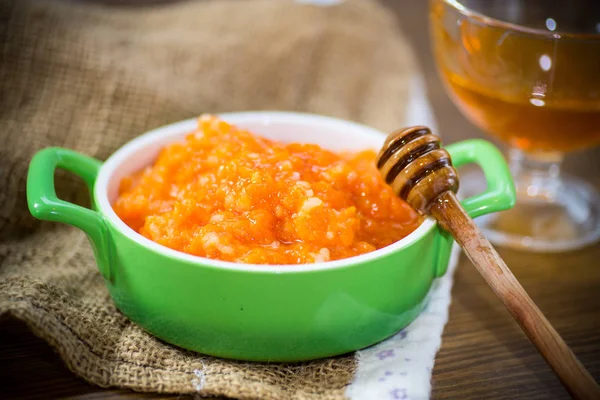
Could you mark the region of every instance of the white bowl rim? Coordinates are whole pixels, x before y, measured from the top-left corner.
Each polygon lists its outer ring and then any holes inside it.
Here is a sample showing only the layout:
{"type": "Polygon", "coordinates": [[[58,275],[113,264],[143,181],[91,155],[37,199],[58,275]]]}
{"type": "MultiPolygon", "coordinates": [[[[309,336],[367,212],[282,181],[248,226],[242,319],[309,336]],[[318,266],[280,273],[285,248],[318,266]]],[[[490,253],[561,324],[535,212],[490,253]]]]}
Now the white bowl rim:
{"type": "MultiPolygon", "coordinates": [[[[170,258],[205,267],[251,272],[257,272],[278,274],[285,273],[299,273],[338,269],[366,263],[388,256],[411,245],[426,235],[437,223],[430,217],[424,219],[422,223],[411,233],[397,242],[383,248],[364,254],[343,259],[319,263],[282,265],[268,264],[246,264],[219,260],[193,255],[172,249],[154,242],[135,231],[127,225],[117,216],[110,203],[108,196],[108,183],[116,168],[124,163],[131,154],[141,147],[159,139],[164,139],[165,135],[177,135],[185,131],[189,132],[196,127],[198,118],[191,118],[151,130],[135,138],[121,147],[108,158],[101,167],[94,186],[94,196],[98,210],[108,222],[129,239],[152,251],[166,256],[170,258]]],[[[285,122],[304,125],[312,124],[345,126],[362,134],[384,138],[385,134],[373,128],[353,122],[326,116],[306,113],[275,111],[243,111],[245,112],[217,113],[218,116],[233,124],[256,120],[285,122]]]]}

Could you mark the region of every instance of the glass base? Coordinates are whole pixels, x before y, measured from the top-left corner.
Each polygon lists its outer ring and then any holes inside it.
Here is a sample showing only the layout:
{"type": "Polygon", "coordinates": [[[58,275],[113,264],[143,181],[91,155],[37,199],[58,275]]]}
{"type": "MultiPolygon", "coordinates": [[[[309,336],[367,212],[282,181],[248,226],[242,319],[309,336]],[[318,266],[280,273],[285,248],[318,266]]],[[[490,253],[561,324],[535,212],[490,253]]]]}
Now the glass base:
{"type": "MultiPolygon", "coordinates": [[[[540,190],[540,186],[532,185],[530,180],[517,181],[517,203],[513,209],[503,212],[481,217],[475,221],[489,240],[495,245],[538,252],[559,252],[577,249],[593,243],[600,239],[600,194],[592,187],[579,179],[561,173],[554,181],[554,187],[549,191],[540,190]]],[[[469,177],[461,177],[461,182],[471,182],[471,187],[467,187],[464,197],[481,190],[482,177],[474,176],[479,172],[471,172],[469,177]]]]}

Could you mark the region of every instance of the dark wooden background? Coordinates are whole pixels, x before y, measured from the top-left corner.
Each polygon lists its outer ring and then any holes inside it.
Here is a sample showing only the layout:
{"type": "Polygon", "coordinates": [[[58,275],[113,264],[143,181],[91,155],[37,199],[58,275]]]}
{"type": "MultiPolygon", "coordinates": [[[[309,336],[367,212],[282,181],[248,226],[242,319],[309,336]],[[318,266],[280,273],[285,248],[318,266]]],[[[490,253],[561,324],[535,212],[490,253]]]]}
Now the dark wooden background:
{"type": "MultiPolygon", "coordinates": [[[[433,374],[433,399],[564,399],[569,398],[557,379],[483,280],[463,256],[456,273],[449,321],[443,336],[443,345],[437,357],[433,374]]],[[[508,265],[548,318],[596,379],[600,381],[600,244],[575,252],[549,255],[500,250],[508,265]]],[[[59,358],[47,344],[34,336],[18,321],[6,318],[0,321],[0,398],[31,399],[69,398],[83,399],[128,398],[160,398],[187,399],[187,396],[166,396],[144,395],[127,391],[105,390],[92,386],[74,376],[62,363],[59,358]]],[[[427,83],[428,94],[446,142],[484,136],[462,116],[448,98],[437,76],[430,51],[427,21],[427,0],[382,0],[397,17],[404,31],[414,47],[427,83]]],[[[566,171],[585,178],[600,189],[600,150],[596,149],[568,157],[565,167],[566,171]]]]}

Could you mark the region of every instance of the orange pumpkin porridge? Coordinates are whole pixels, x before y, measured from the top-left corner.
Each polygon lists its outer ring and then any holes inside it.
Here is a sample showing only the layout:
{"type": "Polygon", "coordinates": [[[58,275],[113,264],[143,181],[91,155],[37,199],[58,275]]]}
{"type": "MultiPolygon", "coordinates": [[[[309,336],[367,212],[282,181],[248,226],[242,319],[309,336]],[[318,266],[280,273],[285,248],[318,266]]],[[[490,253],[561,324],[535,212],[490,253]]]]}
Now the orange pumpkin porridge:
{"type": "Polygon", "coordinates": [[[127,225],[149,239],[167,247],[194,255],[228,261],[257,264],[301,264],[341,259],[366,253],[386,246],[406,236],[421,223],[421,217],[393,193],[376,171],[374,151],[367,151],[350,154],[337,154],[309,144],[286,144],[259,137],[229,124],[213,116],[201,116],[196,130],[188,135],[184,142],[171,144],[162,150],[154,164],[137,173],[122,180],[114,210],[127,225]]]}

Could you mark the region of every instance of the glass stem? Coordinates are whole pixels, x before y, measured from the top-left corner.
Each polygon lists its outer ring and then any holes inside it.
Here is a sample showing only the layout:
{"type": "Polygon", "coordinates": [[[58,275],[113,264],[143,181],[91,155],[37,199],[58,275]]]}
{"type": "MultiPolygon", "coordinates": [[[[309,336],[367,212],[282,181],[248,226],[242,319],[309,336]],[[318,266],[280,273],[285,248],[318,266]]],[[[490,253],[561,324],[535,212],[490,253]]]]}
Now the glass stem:
{"type": "Polygon", "coordinates": [[[525,197],[535,201],[553,202],[556,198],[561,186],[560,173],[560,166],[564,156],[559,152],[542,152],[528,153],[512,147],[509,151],[509,165],[514,178],[517,191],[519,197],[525,197]]]}

